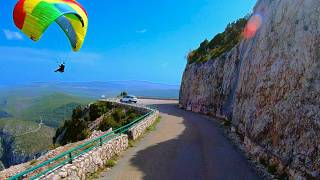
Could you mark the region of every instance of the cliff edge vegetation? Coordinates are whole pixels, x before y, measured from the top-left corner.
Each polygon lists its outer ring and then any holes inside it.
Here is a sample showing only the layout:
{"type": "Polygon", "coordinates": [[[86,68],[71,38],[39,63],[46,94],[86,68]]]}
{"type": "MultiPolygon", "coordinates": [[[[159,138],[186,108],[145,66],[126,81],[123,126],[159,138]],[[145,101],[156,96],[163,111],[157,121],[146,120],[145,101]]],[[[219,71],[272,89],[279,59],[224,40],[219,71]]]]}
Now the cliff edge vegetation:
{"type": "Polygon", "coordinates": [[[215,59],[216,58],[220,56],[224,53],[229,51],[239,43],[242,39],[243,38],[242,33],[247,23],[248,19],[248,17],[243,17],[245,18],[241,18],[236,21],[229,24],[227,26],[224,32],[220,33],[217,34],[211,41],[205,40],[201,43],[199,48],[190,52],[187,57],[188,62],[189,64],[194,63],[206,62],[206,61],[215,59]]]}
{"type": "Polygon", "coordinates": [[[70,120],[65,121],[63,125],[57,129],[55,136],[53,138],[53,143],[63,145],[70,143],[80,141],[90,137],[92,131],[96,130],[105,131],[109,130],[110,128],[115,129],[119,128],[129,123],[143,114],[140,113],[131,108],[123,106],[118,106],[113,103],[109,102],[97,102],[85,107],[79,106],[73,110],[72,116],[70,120]]]}

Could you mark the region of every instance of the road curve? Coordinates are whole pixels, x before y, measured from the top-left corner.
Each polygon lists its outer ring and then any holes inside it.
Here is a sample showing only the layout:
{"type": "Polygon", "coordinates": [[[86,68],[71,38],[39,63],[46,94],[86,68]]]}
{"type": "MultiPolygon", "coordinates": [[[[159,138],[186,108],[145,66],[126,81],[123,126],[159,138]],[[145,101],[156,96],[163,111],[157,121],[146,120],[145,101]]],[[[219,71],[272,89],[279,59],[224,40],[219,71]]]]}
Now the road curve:
{"type": "Polygon", "coordinates": [[[42,119],[40,123],[39,123],[37,128],[33,130],[27,132],[14,136],[15,137],[25,136],[25,135],[38,132],[42,127],[44,124],[42,121],[42,119]]]}
{"type": "Polygon", "coordinates": [[[99,179],[122,180],[138,180],[142,179],[149,180],[203,180],[242,180],[261,179],[256,175],[255,171],[251,169],[244,156],[233,147],[223,133],[223,130],[219,127],[219,123],[209,119],[201,115],[185,111],[177,108],[177,101],[161,100],[142,100],[142,104],[150,104],[155,105],[159,108],[162,118],[156,129],[144,138],[133,148],[128,149],[119,160],[116,166],[110,170],[102,173],[99,179]]]}

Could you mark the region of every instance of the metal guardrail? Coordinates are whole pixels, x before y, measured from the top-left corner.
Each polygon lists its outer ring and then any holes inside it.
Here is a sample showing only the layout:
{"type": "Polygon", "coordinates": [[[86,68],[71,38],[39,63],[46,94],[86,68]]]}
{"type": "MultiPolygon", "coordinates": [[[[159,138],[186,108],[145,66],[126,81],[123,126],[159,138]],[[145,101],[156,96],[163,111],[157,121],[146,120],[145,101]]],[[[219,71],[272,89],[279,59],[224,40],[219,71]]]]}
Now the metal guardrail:
{"type": "Polygon", "coordinates": [[[135,124],[139,122],[145,118],[155,113],[155,109],[147,108],[151,110],[152,111],[136,119],[130,123],[128,124],[101,136],[84,143],[78,146],[60,154],[55,157],[41,163],[33,167],[15,175],[11,177],[7,180],[19,180],[27,177],[27,175],[33,172],[40,171],[40,172],[35,173],[37,174],[33,176],[28,179],[37,179],[46,174],[53,171],[54,170],[61,167],[66,164],[71,163],[75,159],[80,156],[90,151],[95,148],[103,145],[103,144],[127,131],[135,124]],[[48,167],[44,170],[42,172],[40,168],[44,167],[48,167]]]}

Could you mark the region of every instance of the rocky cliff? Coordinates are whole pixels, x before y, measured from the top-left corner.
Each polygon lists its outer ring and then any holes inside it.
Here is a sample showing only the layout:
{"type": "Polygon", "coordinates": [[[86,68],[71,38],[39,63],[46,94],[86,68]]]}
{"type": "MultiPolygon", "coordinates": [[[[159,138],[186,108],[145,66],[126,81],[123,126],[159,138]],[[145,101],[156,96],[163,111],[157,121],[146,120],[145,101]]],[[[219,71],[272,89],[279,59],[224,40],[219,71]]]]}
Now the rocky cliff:
{"type": "Polygon", "coordinates": [[[29,152],[25,152],[19,147],[18,147],[14,138],[11,133],[0,128],[0,170],[2,170],[9,167],[13,165],[20,164],[26,162],[42,155],[44,151],[29,152]]]}
{"type": "Polygon", "coordinates": [[[255,34],[244,39],[230,51],[217,58],[201,63],[192,63],[187,65],[183,77],[180,94],[180,105],[188,110],[219,116],[228,117],[232,124],[243,137],[249,151],[257,156],[257,158],[270,161],[278,166],[277,170],[281,173],[285,172],[291,177],[310,177],[319,178],[320,166],[320,43],[320,0],[259,0],[254,9],[252,18],[259,18],[259,28],[255,34]]]}
{"type": "Polygon", "coordinates": [[[40,126],[39,124],[33,122],[13,119],[9,118],[10,119],[1,119],[0,122],[0,169],[7,168],[13,165],[20,164],[40,156],[49,149],[52,143],[52,139],[54,131],[53,129],[44,125],[40,126]]]}

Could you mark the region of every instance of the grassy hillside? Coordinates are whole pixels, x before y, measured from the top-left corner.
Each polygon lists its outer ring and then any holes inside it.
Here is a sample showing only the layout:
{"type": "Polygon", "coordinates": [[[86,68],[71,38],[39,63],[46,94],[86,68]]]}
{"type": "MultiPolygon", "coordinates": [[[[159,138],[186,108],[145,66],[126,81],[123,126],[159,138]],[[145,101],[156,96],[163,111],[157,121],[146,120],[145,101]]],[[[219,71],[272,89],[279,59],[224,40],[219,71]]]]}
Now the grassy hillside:
{"type": "Polygon", "coordinates": [[[17,116],[22,110],[27,108],[31,105],[33,104],[34,97],[25,96],[17,95],[11,94],[13,95],[8,96],[3,98],[3,101],[6,101],[6,105],[3,106],[3,110],[14,116],[17,116]]]}
{"type": "Polygon", "coordinates": [[[14,137],[15,149],[18,152],[25,154],[30,154],[40,152],[48,149],[52,144],[52,138],[54,135],[55,131],[54,129],[47,126],[42,126],[37,132],[33,132],[26,134],[25,133],[36,130],[39,128],[39,124],[35,122],[27,121],[20,120],[11,118],[2,118],[4,119],[0,119],[0,129],[1,131],[6,132],[10,134],[14,137]]]}
{"type": "Polygon", "coordinates": [[[55,93],[50,95],[38,98],[33,101],[32,105],[22,110],[18,116],[26,120],[37,121],[42,117],[44,123],[49,126],[53,127],[57,127],[62,124],[64,120],[69,119],[72,114],[72,110],[74,109],[78,106],[82,106],[87,105],[90,101],[90,99],[81,98],[59,93],[55,93]]]}
{"type": "Polygon", "coordinates": [[[29,96],[22,94],[11,93],[6,96],[1,97],[2,111],[6,112],[13,117],[24,120],[33,121],[39,121],[41,116],[45,124],[52,127],[58,127],[62,124],[64,120],[70,117],[73,109],[79,106],[87,105],[91,100],[86,98],[77,97],[61,93],[56,93],[48,94],[41,96],[29,96]]]}

